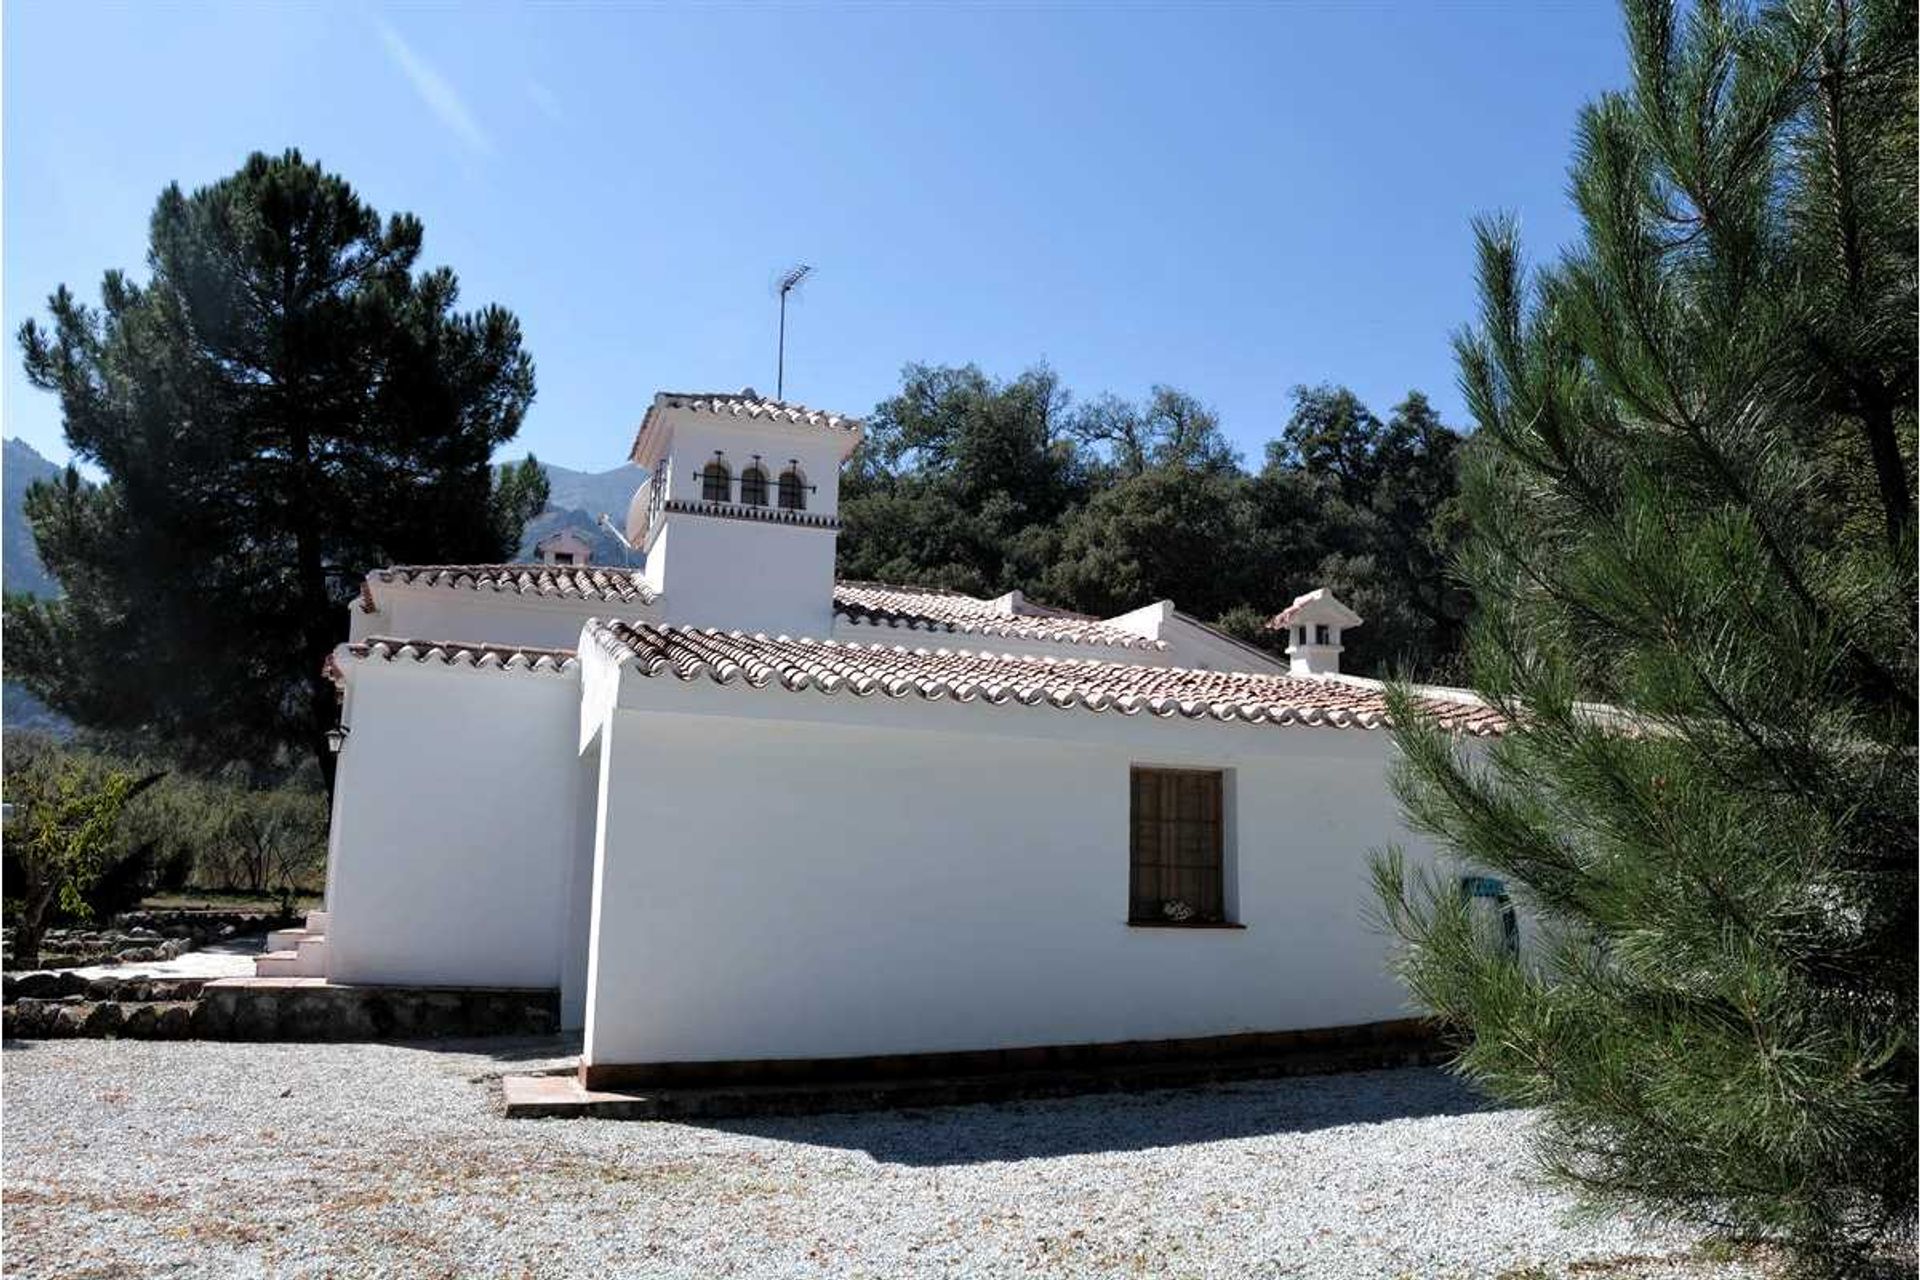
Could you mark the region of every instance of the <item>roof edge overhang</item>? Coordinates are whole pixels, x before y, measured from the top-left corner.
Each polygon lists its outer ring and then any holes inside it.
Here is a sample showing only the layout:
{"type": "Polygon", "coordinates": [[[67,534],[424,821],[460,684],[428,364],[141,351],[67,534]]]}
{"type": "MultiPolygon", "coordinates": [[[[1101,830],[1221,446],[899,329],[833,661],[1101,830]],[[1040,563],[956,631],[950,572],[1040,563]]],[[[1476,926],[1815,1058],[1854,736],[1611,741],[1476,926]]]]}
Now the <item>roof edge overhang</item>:
{"type": "Polygon", "coordinates": [[[674,415],[697,416],[704,413],[747,428],[761,427],[774,436],[796,439],[818,438],[824,433],[839,434],[839,458],[844,461],[865,437],[863,420],[784,401],[752,397],[742,393],[696,393],[658,392],[646,412],[636,433],[627,461],[651,470],[663,453],[674,415]]]}

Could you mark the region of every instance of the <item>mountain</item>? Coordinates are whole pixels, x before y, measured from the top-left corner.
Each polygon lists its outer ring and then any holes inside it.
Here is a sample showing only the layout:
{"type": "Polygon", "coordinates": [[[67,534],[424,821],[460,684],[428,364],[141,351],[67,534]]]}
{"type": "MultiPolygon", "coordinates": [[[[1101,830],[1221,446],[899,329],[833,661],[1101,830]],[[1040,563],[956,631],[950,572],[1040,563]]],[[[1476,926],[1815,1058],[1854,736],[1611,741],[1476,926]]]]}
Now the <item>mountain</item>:
{"type": "Polygon", "coordinates": [[[526,528],[519,551],[520,559],[531,559],[535,543],[549,535],[571,527],[592,543],[594,563],[621,565],[639,561],[597,522],[602,514],[610,515],[617,527],[623,527],[629,504],[648,473],[636,466],[625,465],[595,474],[543,463],[550,487],[549,504],[526,528]]]}
{"type": "Polygon", "coordinates": [[[58,587],[42,565],[24,515],[24,495],[33,481],[58,477],[64,469],[45,458],[23,441],[8,438],[0,447],[0,489],[4,490],[4,506],[0,510],[0,586],[9,592],[23,592],[42,596],[58,594],[58,587]]]}
{"type": "MultiPolygon", "coordinates": [[[[41,562],[23,510],[26,490],[36,480],[57,478],[64,470],[21,440],[9,439],[0,444],[0,499],[0,586],[6,591],[45,596],[56,595],[60,590],[41,562]]],[[[72,732],[71,722],[51,710],[15,681],[0,682],[0,723],[9,729],[38,729],[64,738],[72,732]]]]}

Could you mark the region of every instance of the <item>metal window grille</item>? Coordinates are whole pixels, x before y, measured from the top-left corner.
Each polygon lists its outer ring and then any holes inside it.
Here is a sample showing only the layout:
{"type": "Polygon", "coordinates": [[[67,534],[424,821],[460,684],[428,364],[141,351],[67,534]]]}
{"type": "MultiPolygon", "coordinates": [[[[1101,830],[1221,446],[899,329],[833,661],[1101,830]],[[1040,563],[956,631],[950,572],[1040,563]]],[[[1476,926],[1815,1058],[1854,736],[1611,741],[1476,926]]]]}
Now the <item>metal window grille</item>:
{"type": "Polygon", "coordinates": [[[1217,771],[1134,768],[1131,772],[1130,920],[1137,923],[1224,923],[1224,773],[1217,771]],[[1178,922],[1169,904],[1183,904],[1192,911],[1188,919],[1178,922]]]}
{"type": "Polygon", "coordinates": [[[714,461],[706,465],[702,473],[702,499],[711,502],[728,502],[731,496],[731,479],[729,471],[724,462],[714,461]]]}
{"type": "Polygon", "coordinates": [[[767,476],[765,470],[757,467],[750,467],[743,472],[740,484],[740,501],[747,506],[766,507],[769,501],[767,476]]]}
{"type": "Polygon", "coordinates": [[[805,486],[800,477],[795,471],[789,470],[782,473],[778,482],[778,507],[784,510],[805,511],[806,507],[805,486]]]}

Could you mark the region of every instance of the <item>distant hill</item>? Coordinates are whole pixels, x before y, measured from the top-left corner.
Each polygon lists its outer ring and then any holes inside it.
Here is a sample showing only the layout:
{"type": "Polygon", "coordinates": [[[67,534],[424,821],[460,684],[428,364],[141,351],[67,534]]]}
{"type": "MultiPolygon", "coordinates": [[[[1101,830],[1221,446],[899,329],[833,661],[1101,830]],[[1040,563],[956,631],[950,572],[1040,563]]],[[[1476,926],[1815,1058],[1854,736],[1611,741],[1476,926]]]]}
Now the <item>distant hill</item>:
{"type": "MultiPolygon", "coordinates": [[[[64,470],[22,441],[10,439],[0,443],[0,488],[3,492],[3,504],[0,508],[0,585],[5,591],[44,596],[58,595],[59,589],[41,562],[23,512],[26,489],[36,480],[57,478],[64,470]]],[[[9,729],[39,729],[65,738],[72,732],[71,722],[51,710],[15,681],[0,682],[0,723],[9,729]]]]}
{"type": "Polygon", "coordinates": [[[42,565],[24,515],[24,497],[27,489],[34,481],[58,477],[64,469],[45,458],[24,441],[9,439],[0,444],[0,486],[4,491],[4,507],[0,514],[0,584],[7,592],[23,592],[42,596],[58,594],[58,587],[42,565]]]}

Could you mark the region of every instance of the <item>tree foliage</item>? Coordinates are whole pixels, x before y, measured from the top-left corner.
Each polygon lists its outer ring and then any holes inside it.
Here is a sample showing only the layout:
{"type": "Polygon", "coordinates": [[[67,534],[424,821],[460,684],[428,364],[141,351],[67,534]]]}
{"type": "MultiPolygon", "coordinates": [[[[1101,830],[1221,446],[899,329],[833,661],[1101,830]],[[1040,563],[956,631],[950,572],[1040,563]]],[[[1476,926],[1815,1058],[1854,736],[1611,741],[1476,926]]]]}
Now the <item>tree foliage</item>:
{"type": "Polygon", "coordinates": [[[1471,531],[1461,568],[1478,601],[1468,650],[1475,683],[1519,725],[1482,757],[1416,723],[1410,702],[1397,701],[1406,812],[1467,872],[1499,875],[1534,921],[1535,943],[1516,959],[1476,927],[1453,882],[1413,874],[1396,855],[1375,863],[1385,918],[1404,938],[1403,971],[1421,1004],[1472,1034],[1459,1066],[1502,1098],[1543,1108],[1546,1165],[1599,1198],[1790,1239],[1804,1259],[1854,1265],[1854,1250],[1911,1234],[1915,1204],[1916,547],[1913,521],[1916,339],[1914,13],[1910,4],[1801,1],[1761,9],[1628,3],[1632,85],[1583,112],[1571,180],[1585,235],[1555,266],[1527,271],[1510,221],[1479,226],[1481,322],[1458,343],[1464,383],[1479,427],[1463,487],[1471,531]]]}
{"type": "Polygon", "coordinates": [[[328,804],[311,765],[283,779],[263,780],[238,765],[202,774],[173,772],[130,806],[121,826],[121,837],[139,873],[137,888],[143,892],[183,888],[254,895],[321,888],[328,839],[328,804]]]}
{"type": "Polygon", "coordinates": [[[64,592],[58,601],[8,600],[9,674],[82,724],[136,731],[177,746],[202,763],[272,760],[288,750],[310,752],[330,771],[322,737],[334,717],[334,692],[321,676],[323,657],[346,633],[347,607],[368,569],[385,563],[499,560],[512,553],[522,525],[545,504],[545,479],[530,463],[495,474],[489,459],[517,431],[535,386],[516,318],[496,306],[461,314],[452,270],[415,271],[424,229],[411,215],[382,219],[341,179],[291,153],[252,156],[236,174],[190,194],[169,186],[151,216],[147,282],[109,271],[96,308],[62,287],[52,295],[50,327],[30,319],[19,332],[29,382],[59,396],[68,446],[106,477],[95,487],[74,472],[30,490],[25,509],[42,558],[64,592]]]}
{"type": "Polygon", "coordinates": [[[93,917],[93,891],[125,855],[117,830],[127,803],[160,780],[161,774],[140,775],[111,767],[95,757],[58,748],[51,741],[14,736],[8,740],[4,769],[4,799],[12,808],[5,830],[6,916],[15,929],[13,949],[17,965],[35,968],[46,928],[59,916],[84,920],[93,917]]]}
{"type": "Polygon", "coordinates": [[[1461,442],[1416,391],[1383,423],[1341,387],[1297,388],[1294,411],[1257,474],[1247,472],[1212,409],[1179,389],[1157,385],[1142,404],[1107,395],[1076,405],[1051,370],[1041,366],[1004,382],[973,368],[915,367],[905,370],[901,392],[878,407],[842,488],[841,577],[954,588],[990,597],[1015,588],[1062,606],[1107,616],[1165,598],[1251,642],[1278,643],[1260,624],[1306,589],[1331,584],[1369,620],[1352,638],[1349,669],[1374,672],[1397,666],[1436,676],[1450,668],[1468,600],[1449,580],[1445,557],[1460,528],[1453,503],[1461,442]]]}

